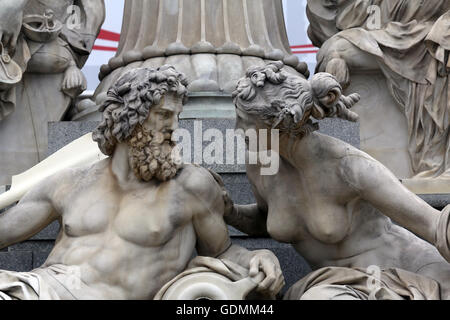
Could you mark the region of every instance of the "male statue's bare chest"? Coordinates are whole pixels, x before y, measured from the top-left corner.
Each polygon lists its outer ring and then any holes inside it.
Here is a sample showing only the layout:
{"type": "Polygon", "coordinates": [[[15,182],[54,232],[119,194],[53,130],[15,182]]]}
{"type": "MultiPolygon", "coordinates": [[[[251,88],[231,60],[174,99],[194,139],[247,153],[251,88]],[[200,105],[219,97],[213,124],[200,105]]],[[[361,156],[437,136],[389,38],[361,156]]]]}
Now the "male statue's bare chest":
{"type": "Polygon", "coordinates": [[[110,237],[117,237],[140,246],[159,246],[170,240],[175,230],[190,222],[190,218],[182,204],[174,200],[174,189],[166,187],[150,187],[127,191],[111,188],[94,193],[88,189],[84,195],[80,194],[71,207],[63,216],[63,227],[66,234],[72,237],[79,237],[97,234],[104,234],[110,237]]]}

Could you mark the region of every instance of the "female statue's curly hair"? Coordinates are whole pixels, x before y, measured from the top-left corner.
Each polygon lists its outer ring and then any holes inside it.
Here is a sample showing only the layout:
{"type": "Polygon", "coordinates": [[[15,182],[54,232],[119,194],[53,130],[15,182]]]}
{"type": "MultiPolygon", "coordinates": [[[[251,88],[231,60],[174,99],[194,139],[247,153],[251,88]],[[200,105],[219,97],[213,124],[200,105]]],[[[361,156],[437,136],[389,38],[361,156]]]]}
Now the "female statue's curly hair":
{"type": "Polygon", "coordinates": [[[98,109],[103,113],[103,117],[102,121],[93,133],[93,140],[97,142],[100,149],[105,155],[111,155],[114,151],[115,147],[118,142],[123,142],[131,136],[137,124],[143,124],[149,115],[150,109],[153,105],[157,105],[166,93],[171,92],[182,98],[184,104],[187,98],[187,80],[183,73],[179,73],[173,66],[165,65],[156,69],[144,68],[138,68],[127,72],[123,75],[112,85],[107,94],[107,98],[98,109]]]}
{"type": "Polygon", "coordinates": [[[327,73],[319,73],[314,75],[310,81],[299,76],[282,71],[284,65],[281,61],[269,62],[266,66],[249,68],[245,77],[238,81],[237,88],[232,95],[236,108],[249,115],[255,115],[268,126],[293,133],[305,134],[318,128],[311,123],[310,117],[320,120],[326,117],[337,117],[355,122],[359,119],[357,114],[349,110],[360,98],[358,94],[352,94],[348,96],[342,95],[342,89],[335,77],[327,73]],[[300,128],[297,123],[303,124],[300,128]]]}

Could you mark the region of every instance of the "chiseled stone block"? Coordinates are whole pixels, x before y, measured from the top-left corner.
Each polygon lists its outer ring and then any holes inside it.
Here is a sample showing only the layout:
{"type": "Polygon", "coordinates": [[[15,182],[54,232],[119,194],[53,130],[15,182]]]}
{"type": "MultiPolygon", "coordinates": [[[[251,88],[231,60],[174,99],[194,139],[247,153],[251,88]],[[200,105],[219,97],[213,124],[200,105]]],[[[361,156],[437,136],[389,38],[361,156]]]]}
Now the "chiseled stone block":
{"type": "Polygon", "coordinates": [[[52,154],[74,140],[88,133],[93,131],[97,126],[99,122],[91,121],[82,122],[70,121],[63,121],[59,122],[48,122],[48,155],[52,154]]]}
{"type": "Polygon", "coordinates": [[[32,240],[53,240],[57,237],[59,230],[60,227],[59,222],[55,221],[49,225],[40,232],[31,238],[29,239],[32,240]]]}
{"type": "Polygon", "coordinates": [[[9,247],[9,252],[32,252],[32,268],[36,268],[41,266],[45,261],[53,248],[54,244],[54,240],[41,240],[37,241],[26,241],[9,247]]]}
{"type": "Polygon", "coordinates": [[[358,121],[356,123],[337,118],[325,118],[319,122],[319,132],[339,139],[357,148],[360,148],[360,125],[358,121]]]}
{"type": "Polygon", "coordinates": [[[7,252],[0,252],[0,270],[9,270],[22,272],[25,271],[29,271],[33,269],[33,251],[9,251],[7,252]]]}

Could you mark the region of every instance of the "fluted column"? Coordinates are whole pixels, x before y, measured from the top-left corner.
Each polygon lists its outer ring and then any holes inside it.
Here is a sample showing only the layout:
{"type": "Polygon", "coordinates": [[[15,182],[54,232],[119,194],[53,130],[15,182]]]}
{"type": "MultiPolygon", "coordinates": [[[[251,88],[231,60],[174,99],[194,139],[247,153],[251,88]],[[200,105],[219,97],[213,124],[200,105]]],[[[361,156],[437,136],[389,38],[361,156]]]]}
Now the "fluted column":
{"type": "Polygon", "coordinates": [[[285,27],[281,0],[125,0],[124,17],[119,48],[115,57],[111,59],[107,65],[102,66],[100,76],[101,80],[116,69],[138,61],[144,61],[151,58],[185,54],[231,54],[273,60],[282,60],[288,65],[297,68],[299,63],[298,58],[291,53],[285,27]]]}

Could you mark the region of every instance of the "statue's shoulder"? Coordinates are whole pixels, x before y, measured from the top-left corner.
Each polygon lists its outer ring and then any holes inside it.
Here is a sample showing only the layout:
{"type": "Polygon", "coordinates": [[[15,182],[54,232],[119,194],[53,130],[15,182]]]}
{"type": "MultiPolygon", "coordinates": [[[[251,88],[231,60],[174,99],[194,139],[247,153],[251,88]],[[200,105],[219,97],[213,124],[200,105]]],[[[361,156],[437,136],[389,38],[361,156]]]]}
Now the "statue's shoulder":
{"type": "Polygon", "coordinates": [[[58,185],[67,183],[70,184],[87,184],[91,181],[97,181],[100,174],[103,174],[108,167],[109,160],[108,158],[100,161],[79,166],[72,167],[66,168],[57,172],[48,178],[50,183],[54,182],[58,185]]]}
{"type": "Polygon", "coordinates": [[[308,137],[313,148],[312,149],[319,154],[328,155],[328,157],[337,159],[355,155],[361,155],[363,152],[354,146],[338,138],[334,137],[318,132],[314,132],[308,137]]]}
{"type": "Polygon", "coordinates": [[[357,174],[364,168],[368,169],[374,166],[382,166],[381,163],[363,151],[352,145],[337,138],[315,132],[316,136],[316,142],[317,147],[313,150],[316,152],[316,158],[320,158],[322,164],[326,161],[328,165],[336,165],[339,170],[338,171],[348,180],[349,178],[353,179],[357,179],[357,174]]]}
{"type": "Polygon", "coordinates": [[[215,192],[220,190],[221,179],[217,174],[199,165],[195,164],[184,164],[178,175],[177,180],[182,184],[183,188],[192,193],[197,194],[202,194],[206,196],[211,195],[215,192]]]}

